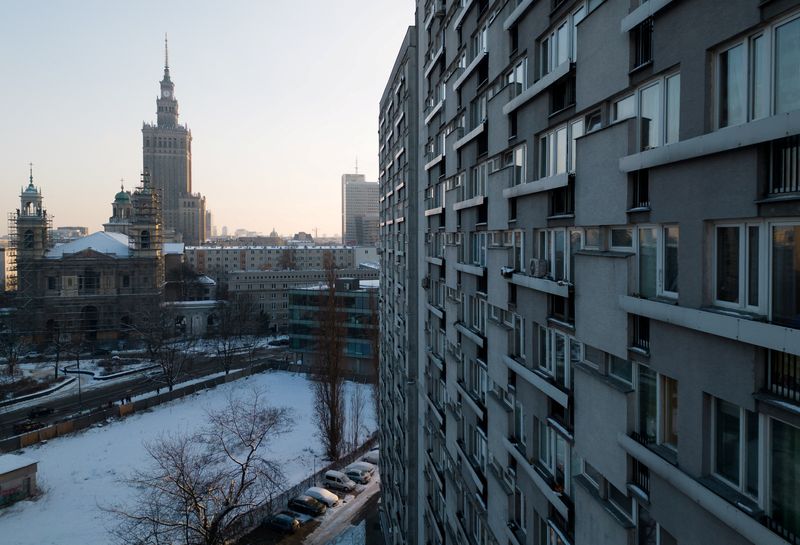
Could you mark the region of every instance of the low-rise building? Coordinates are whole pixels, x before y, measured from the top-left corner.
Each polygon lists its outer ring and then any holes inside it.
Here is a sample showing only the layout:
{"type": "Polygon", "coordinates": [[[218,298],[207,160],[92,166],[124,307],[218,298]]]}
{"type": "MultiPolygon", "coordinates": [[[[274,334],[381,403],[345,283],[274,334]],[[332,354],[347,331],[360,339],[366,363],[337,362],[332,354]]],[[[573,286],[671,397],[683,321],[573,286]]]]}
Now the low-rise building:
{"type": "MultiPolygon", "coordinates": [[[[296,289],[313,284],[313,286],[325,281],[325,271],[320,268],[315,270],[287,270],[241,271],[233,272],[229,277],[229,293],[234,297],[250,297],[257,306],[258,310],[268,317],[271,330],[278,332],[286,332],[288,328],[289,311],[288,306],[290,290],[296,289]]],[[[379,272],[375,267],[363,266],[359,268],[347,268],[337,270],[337,277],[342,278],[353,278],[363,280],[378,280],[379,272]]]]}
{"type": "MultiPolygon", "coordinates": [[[[350,372],[361,375],[372,375],[376,372],[378,335],[378,280],[360,280],[352,278],[337,278],[335,289],[336,308],[342,323],[344,362],[350,372]]],[[[321,283],[316,285],[289,290],[289,325],[290,349],[301,357],[304,363],[314,365],[318,361],[320,340],[319,335],[320,319],[323,315],[328,294],[328,283],[321,283]]]]}
{"type": "Polygon", "coordinates": [[[30,497],[36,493],[36,483],[37,461],[13,454],[0,455],[0,508],[30,497]]]}

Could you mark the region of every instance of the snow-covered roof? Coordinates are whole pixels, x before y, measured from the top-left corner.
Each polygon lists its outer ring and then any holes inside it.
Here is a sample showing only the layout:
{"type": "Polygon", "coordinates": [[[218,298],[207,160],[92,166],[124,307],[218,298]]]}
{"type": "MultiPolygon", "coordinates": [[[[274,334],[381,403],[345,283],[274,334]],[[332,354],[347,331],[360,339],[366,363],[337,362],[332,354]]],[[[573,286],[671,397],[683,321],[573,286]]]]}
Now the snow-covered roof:
{"type": "Polygon", "coordinates": [[[163,253],[166,255],[179,255],[184,253],[184,243],[180,242],[181,243],[163,243],[163,253]]]}
{"type": "Polygon", "coordinates": [[[13,454],[6,454],[4,455],[0,455],[0,474],[5,474],[37,463],[36,460],[13,454]]]}
{"type": "Polygon", "coordinates": [[[381,268],[380,267],[379,263],[371,262],[362,262],[358,264],[359,268],[367,268],[379,270],[381,268]]]}
{"type": "Polygon", "coordinates": [[[206,285],[216,285],[216,281],[210,277],[206,275],[202,275],[197,278],[198,283],[206,285]]]}
{"type": "Polygon", "coordinates": [[[122,233],[99,231],[70,242],[55,245],[51,250],[47,252],[46,257],[51,258],[61,258],[65,255],[78,253],[87,249],[91,249],[101,253],[114,256],[127,258],[131,255],[131,251],[129,247],[129,237],[122,233]]]}

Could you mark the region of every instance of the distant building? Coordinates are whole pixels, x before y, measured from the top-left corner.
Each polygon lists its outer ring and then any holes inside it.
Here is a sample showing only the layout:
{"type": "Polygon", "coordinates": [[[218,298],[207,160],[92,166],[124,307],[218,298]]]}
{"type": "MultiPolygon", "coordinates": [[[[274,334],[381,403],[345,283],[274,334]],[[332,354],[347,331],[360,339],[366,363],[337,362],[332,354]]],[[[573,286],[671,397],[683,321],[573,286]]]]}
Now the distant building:
{"type": "MultiPolygon", "coordinates": [[[[341,314],[344,334],[344,353],[345,363],[349,371],[359,374],[374,375],[377,356],[378,315],[378,280],[365,281],[349,278],[339,278],[336,282],[336,300],[337,312],[341,314]]],[[[304,363],[313,364],[318,363],[319,351],[318,329],[329,287],[325,283],[319,285],[289,290],[289,325],[290,349],[302,357],[304,363]]]]}
{"type": "Polygon", "coordinates": [[[41,190],[34,186],[32,173],[29,184],[20,195],[20,207],[12,216],[10,227],[12,235],[11,251],[15,253],[17,281],[17,305],[21,315],[31,322],[25,325],[35,341],[44,341],[56,334],[71,336],[73,340],[103,341],[124,337],[140,318],[141,311],[160,301],[164,279],[160,207],[157,192],[145,173],[141,186],[131,193],[121,192],[115,200],[115,215],[126,209],[125,223],[113,224],[118,231],[99,232],[65,243],[52,245],[50,218],[44,208],[41,190]]]}
{"type": "Polygon", "coordinates": [[[163,79],[160,83],[161,93],[157,101],[157,124],[145,123],[142,128],[143,142],[143,162],[145,170],[149,170],[154,186],[161,194],[165,235],[168,239],[180,240],[193,245],[202,243],[206,238],[206,219],[205,198],[199,194],[192,192],[192,160],[191,149],[192,135],[187,126],[179,124],[178,104],[174,92],[174,83],[171,81],[167,53],[165,48],[165,62],[163,79]]]}
{"type": "Polygon", "coordinates": [[[85,227],[79,226],[63,226],[52,229],[51,233],[52,239],[54,243],[61,243],[68,242],[87,235],[89,230],[85,227]]]}
{"type": "MultiPolygon", "coordinates": [[[[286,332],[288,328],[288,303],[290,290],[313,284],[317,285],[325,280],[326,272],[320,268],[316,270],[286,270],[244,271],[234,272],[229,275],[228,284],[229,293],[234,297],[249,297],[257,306],[259,310],[269,319],[270,329],[279,332],[286,332]]],[[[377,268],[363,266],[359,268],[344,268],[336,271],[339,278],[351,278],[363,280],[378,280],[379,272],[377,268]]]]}
{"type": "Polygon", "coordinates": [[[11,261],[11,252],[4,247],[0,247],[0,293],[10,290],[13,284],[13,280],[12,276],[13,270],[13,265],[11,261]]]}
{"type": "Polygon", "coordinates": [[[363,263],[374,263],[378,261],[377,249],[373,247],[325,246],[216,246],[188,246],[185,251],[186,255],[186,262],[195,272],[208,275],[221,283],[228,283],[229,274],[238,271],[280,270],[323,270],[323,256],[328,252],[332,253],[338,268],[356,268],[363,263]]]}
{"type": "Polygon", "coordinates": [[[15,502],[29,498],[37,492],[36,477],[38,463],[34,460],[13,454],[0,455],[0,508],[5,507],[15,502]]]}
{"type": "Polygon", "coordinates": [[[291,239],[286,242],[290,245],[314,245],[315,241],[313,237],[309,234],[304,232],[299,232],[294,235],[291,239]]]}
{"type": "Polygon", "coordinates": [[[377,182],[366,182],[363,174],[342,174],[342,244],[373,246],[377,245],[379,236],[378,227],[378,208],[379,188],[377,182]]]}

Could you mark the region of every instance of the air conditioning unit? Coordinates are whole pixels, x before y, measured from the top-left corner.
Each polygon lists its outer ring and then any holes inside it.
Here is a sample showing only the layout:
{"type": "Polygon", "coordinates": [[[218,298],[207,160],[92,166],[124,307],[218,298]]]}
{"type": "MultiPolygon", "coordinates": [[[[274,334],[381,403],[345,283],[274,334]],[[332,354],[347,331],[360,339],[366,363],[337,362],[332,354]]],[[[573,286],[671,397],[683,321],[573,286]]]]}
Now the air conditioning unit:
{"type": "Polygon", "coordinates": [[[537,278],[543,278],[548,274],[549,270],[549,261],[545,259],[532,258],[530,262],[530,269],[533,276],[537,278]]]}

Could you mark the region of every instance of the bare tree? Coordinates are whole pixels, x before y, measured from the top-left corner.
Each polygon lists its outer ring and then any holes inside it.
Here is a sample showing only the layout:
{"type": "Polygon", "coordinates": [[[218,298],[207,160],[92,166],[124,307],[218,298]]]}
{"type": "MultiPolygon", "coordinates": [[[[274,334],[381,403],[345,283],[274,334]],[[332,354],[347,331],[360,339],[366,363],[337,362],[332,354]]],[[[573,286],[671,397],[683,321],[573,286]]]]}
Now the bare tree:
{"type": "Polygon", "coordinates": [[[162,373],[161,377],[170,392],[173,391],[175,385],[180,377],[186,372],[186,368],[190,365],[193,359],[192,350],[196,342],[195,337],[188,337],[166,342],[161,345],[155,354],[155,362],[159,367],[162,373]]]}
{"type": "Polygon", "coordinates": [[[0,325],[0,354],[5,360],[7,373],[12,377],[15,375],[18,362],[21,354],[25,345],[25,333],[13,322],[0,325]]]}
{"type": "Polygon", "coordinates": [[[360,443],[360,436],[363,426],[363,421],[365,405],[366,401],[363,390],[359,384],[353,384],[353,388],[349,400],[349,410],[348,421],[350,434],[349,443],[351,450],[356,449],[360,443]]]}
{"type": "Polygon", "coordinates": [[[320,300],[319,326],[317,330],[317,354],[315,370],[316,378],[314,385],[315,404],[314,415],[327,456],[331,460],[337,460],[342,453],[342,446],[344,438],[345,415],[344,382],[344,342],[343,317],[336,300],[336,275],[335,264],[331,252],[325,252],[323,259],[327,288],[321,291],[320,300]]]}
{"type": "Polygon", "coordinates": [[[251,297],[235,297],[229,301],[220,301],[218,305],[216,335],[214,339],[217,355],[226,374],[230,372],[236,357],[238,353],[250,350],[245,341],[248,335],[254,333],[257,319],[256,305],[251,297]]]}
{"type": "Polygon", "coordinates": [[[149,358],[155,362],[158,358],[158,354],[166,343],[175,336],[175,314],[172,308],[157,301],[149,301],[139,309],[133,322],[129,327],[130,331],[144,342],[149,358]]]}
{"type": "Polygon", "coordinates": [[[138,496],[133,503],[104,509],[119,515],[120,523],[113,533],[119,543],[134,545],[220,545],[230,543],[255,509],[267,501],[284,481],[279,463],[264,457],[268,443],[290,428],[291,419],[286,409],[269,407],[265,404],[263,394],[255,391],[247,398],[229,396],[227,406],[216,412],[209,412],[207,428],[196,434],[165,436],[145,446],[152,463],[149,468],[136,472],[123,482],[138,491],[138,496]]]}
{"type": "Polygon", "coordinates": [[[295,257],[295,250],[292,248],[285,248],[282,252],[279,258],[278,265],[279,270],[292,270],[296,268],[295,257]]]}

